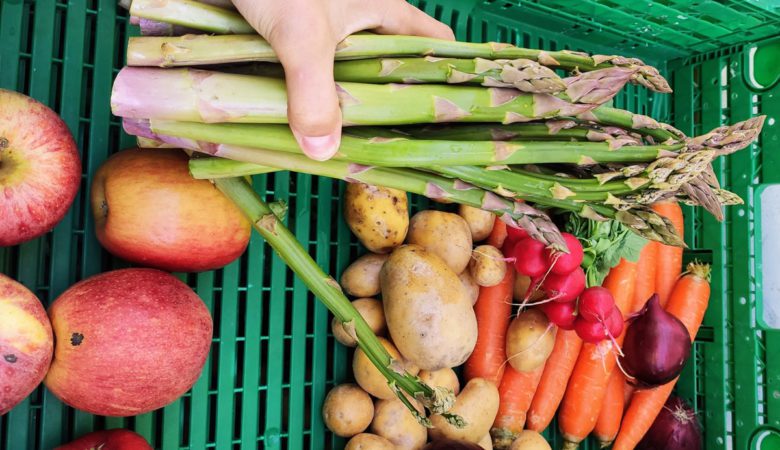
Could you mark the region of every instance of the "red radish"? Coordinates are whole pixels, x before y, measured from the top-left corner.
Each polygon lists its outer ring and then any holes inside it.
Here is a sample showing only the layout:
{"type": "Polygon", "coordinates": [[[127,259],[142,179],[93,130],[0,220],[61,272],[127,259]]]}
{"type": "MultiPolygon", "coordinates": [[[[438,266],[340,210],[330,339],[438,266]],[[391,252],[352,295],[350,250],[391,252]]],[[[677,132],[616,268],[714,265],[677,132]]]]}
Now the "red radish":
{"type": "Polygon", "coordinates": [[[623,332],[624,326],[624,322],[622,314],[620,310],[615,305],[605,321],[605,324],[611,336],[615,337],[619,336],[623,332]]]}
{"type": "Polygon", "coordinates": [[[577,334],[584,342],[593,343],[597,343],[609,337],[607,329],[603,323],[587,321],[583,319],[582,316],[578,316],[574,324],[574,328],[577,334]]]}
{"type": "Polygon", "coordinates": [[[551,272],[560,275],[568,273],[579,267],[583,260],[583,247],[579,240],[573,235],[569,233],[562,233],[563,238],[569,251],[568,253],[551,250],[546,250],[545,255],[551,267],[551,272]]]}
{"type": "Polygon", "coordinates": [[[578,266],[572,271],[564,275],[552,274],[548,275],[542,285],[549,297],[557,302],[570,302],[575,300],[584,290],[586,281],[585,274],[582,268],[578,266]]]}
{"type": "Polygon", "coordinates": [[[547,316],[550,321],[560,328],[566,330],[573,330],[575,321],[577,317],[576,312],[576,305],[574,301],[568,302],[548,302],[540,305],[540,307],[547,316]]]}
{"type": "Polygon", "coordinates": [[[524,229],[511,226],[507,226],[507,239],[514,239],[516,242],[525,238],[529,237],[528,233],[524,229]]]}
{"type": "Polygon", "coordinates": [[[610,291],[605,288],[598,286],[586,288],[581,294],[579,300],[579,315],[585,320],[592,322],[601,322],[607,319],[615,307],[615,301],[610,291]]]}
{"type": "Polygon", "coordinates": [[[511,255],[507,255],[516,258],[515,267],[519,273],[532,277],[537,277],[541,276],[547,271],[549,267],[544,254],[545,244],[528,237],[519,241],[514,247],[511,255]]]}

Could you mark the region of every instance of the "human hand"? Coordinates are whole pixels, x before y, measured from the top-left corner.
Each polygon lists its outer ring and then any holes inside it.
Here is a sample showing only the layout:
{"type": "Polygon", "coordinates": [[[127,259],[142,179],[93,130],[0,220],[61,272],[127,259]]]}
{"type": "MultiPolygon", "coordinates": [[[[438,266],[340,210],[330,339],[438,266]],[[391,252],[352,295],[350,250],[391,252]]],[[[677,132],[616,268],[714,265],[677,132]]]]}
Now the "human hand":
{"type": "Polygon", "coordinates": [[[335,154],[340,144],[341,130],[341,114],[333,74],[334,55],[337,44],[349,35],[362,30],[370,30],[382,34],[414,35],[454,40],[454,35],[450,28],[402,0],[233,0],[234,4],[249,23],[270,43],[284,68],[288,94],[288,118],[291,129],[304,153],[315,160],[327,160],[335,154]]]}

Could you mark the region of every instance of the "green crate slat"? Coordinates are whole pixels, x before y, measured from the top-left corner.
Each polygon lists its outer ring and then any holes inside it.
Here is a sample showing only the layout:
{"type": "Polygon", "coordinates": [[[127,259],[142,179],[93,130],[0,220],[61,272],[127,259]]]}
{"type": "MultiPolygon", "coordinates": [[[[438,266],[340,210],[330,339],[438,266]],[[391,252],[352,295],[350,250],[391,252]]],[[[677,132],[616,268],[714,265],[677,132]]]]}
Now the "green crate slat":
{"type": "MultiPolygon", "coordinates": [[[[329,195],[333,187],[333,181],[320,177],[316,178],[317,187],[317,198],[316,202],[317,214],[315,237],[317,243],[315,260],[327,273],[335,274],[334,268],[331,263],[332,245],[321,245],[318,243],[325,243],[330,244],[331,238],[330,232],[333,224],[338,216],[338,208],[334,211],[332,207],[332,202],[329,195]]],[[[319,374],[327,374],[328,358],[329,313],[321,302],[315,302],[313,306],[314,310],[314,317],[311,378],[312,386],[311,405],[321,405],[324,400],[328,387],[323,383],[315,382],[319,374]]],[[[319,408],[313,407],[309,413],[309,418],[312,428],[309,450],[319,450],[321,443],[325,442],[326,429],[321,419],[321,414],[319,408]]]]}
{"type": "MultiPolygon", "coordinates": [[[[210,425],[214,416],[209,405],[212,367],[215,362],[213,357],[214,349],[220,345],[216,343],[212,345],[212,351],[206,361],[203,372],[191,390],[191,411],[189,422],[190,435],[188,444],[192,448],[205,448],[209,440],[210,425]]],[[[215,272],[204,272],[197,275],[195,290],[211,313],[214,314],[214,288],[213,290],[215,272]]],[[[143,430],[135,429],[149,439],[153,435],[153,430],[149,427],[143,430]]]]}
{"type": "MultiPolygon", "coordinates": [[[[306,360],[311,356],[306,354],[306,333],[307,311],[309,307],[309,294],[305,284],[299,277],[295,277],[293,284],[292,304],[290,309],[291,313],[291,335],[289,376],[288,419],[288,448],[303,448],[303,437],[306,406],[305,392],[306,360]]],[[[310,223],[311,177],[306,175],[292,175],[296,178],[295,217],[293,230],[299,242],[311,253],[313,246],[307,245],[309,241],[310,223]]]]}
{"type": "MultiPolygon", "coordinates": [[[[730,246],[726,234],[726,227],[709,214],[702,214],[702,246],[713,250],[712,294],[704,323],[713,328],[713,342],[707,346],[705,353],[708,368],[705,379],[705,444],[706,448],[726,448],[727,431],[731,426],[725,413],[730,407],[731,393],[726,391],[731,389],[730,382],[729,369],[726,365],[731,349],[728,341],[731,327],[729,313],[730,287],[726,267],[732,266],[728,251],[730,246]]],[[[702,130],[709,130],[721,125],[720,92],[718,85],[711,82],[720,72],[719,60],[707,60],[701,64],[700,86],[701,90],[701,118],[702,130]]],[[[726,180],[728,163],[721,158],[712,163],[714,170],[720,180],[726,180]]],[[[728,218],[733,213],[733,209],[726,212],[728,218]]]]}
{"type": "Polygon", "coordinates": [[[219,348],[216,417],[216,448],[229,448],[233,440],[234,412],[234,402],[236,347],[236,336],[238,323],[238,293],[239,259],[222,269],[222,280],[219,298],[219,348]]]}
{"type": "MultiPolygon", "coordinates": [[[[747,204],[734,207],[729,229],[732,246],[732,258],[734,263],[729,271],[732,294],[730,298],[734,328],[735,348],[751,351],[734,351],[734,359],[735,393],[734,415],[735,419],[735,448],[747,448],[750,437],[759,424],[755,413],[759,400],[757,390],[763,388],[757,385],[759,374],[756,358],[758,343],[755,320],[755,298],[754,253],[752,249],[754,211],[752,201],[752,185],[755,171],[754,166],[753,148],[748,148],[729,157],[731,172],[728,182],[731,190],[745,200],[747,204]]],[[[741,57],[732,57],[725,65],[728,74],[730,123],[748,119],[753,115],[752,93],[748,89],[742,76],[741,57]]]]}

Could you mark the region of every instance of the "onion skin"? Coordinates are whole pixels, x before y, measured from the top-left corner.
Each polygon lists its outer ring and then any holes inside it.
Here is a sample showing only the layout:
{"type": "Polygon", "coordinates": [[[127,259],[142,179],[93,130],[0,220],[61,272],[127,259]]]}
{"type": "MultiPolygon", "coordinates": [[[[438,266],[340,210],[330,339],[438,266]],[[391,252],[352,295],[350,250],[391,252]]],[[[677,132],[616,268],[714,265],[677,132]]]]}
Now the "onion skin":
{"type": "Polygon", "coordinates": [[[474,443],[469,442],[465,441],[448,439],[441,439],[428,443],[422,450],[484,450],[480,446],[474,443]]]}
{"type": "Polygon", "coordinates": [[[651,427],[637,446],[635,450],[702,450],[702,439],[701,428],[695,414],[691,409],[682,399],[672,396],[667,401],[651,427]]]}
{"type": "Polygon", "coordinates": [[[632,383],[640,387],[653,387],[662,385],[673,380],[681,373],[684,364],[690,355],[692,344],[689,332],[683,323],[679,319],[665,311],[660,305],[658,295],[654,294],[643,309],[632,320],[626,331],[622,349],[625,356],[621,357],[620,362],[632,383]]]}

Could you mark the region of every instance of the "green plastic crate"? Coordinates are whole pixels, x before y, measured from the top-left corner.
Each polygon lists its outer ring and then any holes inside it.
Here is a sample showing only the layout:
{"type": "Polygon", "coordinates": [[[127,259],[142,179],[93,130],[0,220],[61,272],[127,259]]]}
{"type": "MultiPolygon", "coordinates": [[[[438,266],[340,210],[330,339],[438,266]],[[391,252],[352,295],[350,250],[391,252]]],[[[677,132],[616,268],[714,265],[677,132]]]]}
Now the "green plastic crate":
{"type": "MultiPolygon", "coordinates": [[[[720,161],[715,168],[724,186],[743,196],[747,204],[730,208],[722,224],[701,213],[686,215],[686,239],[692,250],[686,255],[713,262],[713,296],[691,358],[677,390],[695,406],[705,427],[705,449],[780,449],[780,331],[758,327],[756,317],[760,304],[760,235],[752,198],[759,184],[780,182],[779,120],[780,116],[780,39],[771,39],[780,29],[780,3],[776,0],[662,0],[635,2],[612,0],[557,0],[503,1],[437,0],[412,2],[453,27],[459,40],[510,42],[524,46],[634,55],[658,66],[673,83],[674,95],[658,95],[630,86],[614,101],[618,106],[669,121],[687,133],[698,133],[760,113],[770,116],[757,145],[720,161]]],[[[0,450],[48,449],[94,429],[132,427],[161,449],[307,449],[342,448],[344,440],[332,437],[321,423],[319,407],[329,387],[350,377],[350,352],[330,337],[328,313],[256,235],[242,259],[217,272],[181,275],[199,294],[214,314],[215,329],[213,348],[200,381],[181,400],[156,412],[127,419],[95,417],[66,407],[42,387],[0,421],[0,450]]],[[[126,13],[111,0],[0,0],[0,87],[24,92],[51,106],[61,114],[77,139],[85,166],[81,191],[68,215],[52,233],[18,247],[0,249],[0,270],[30,287],[47,304],[75,281],[126,264],[110,257],[97,243],[87,200],[92,174],[109,154],[134,144],[110,113],[109,98],[113,76],[123,64],[125,39],[138,31],[127,24],[126,13]]],[[[361,251],[340,217],[340,200],[345,185],[327,179],[287,173],[254,177],[256,190],[289,201],[289,226],[326,271],[337,275],[361,251]]]]}

